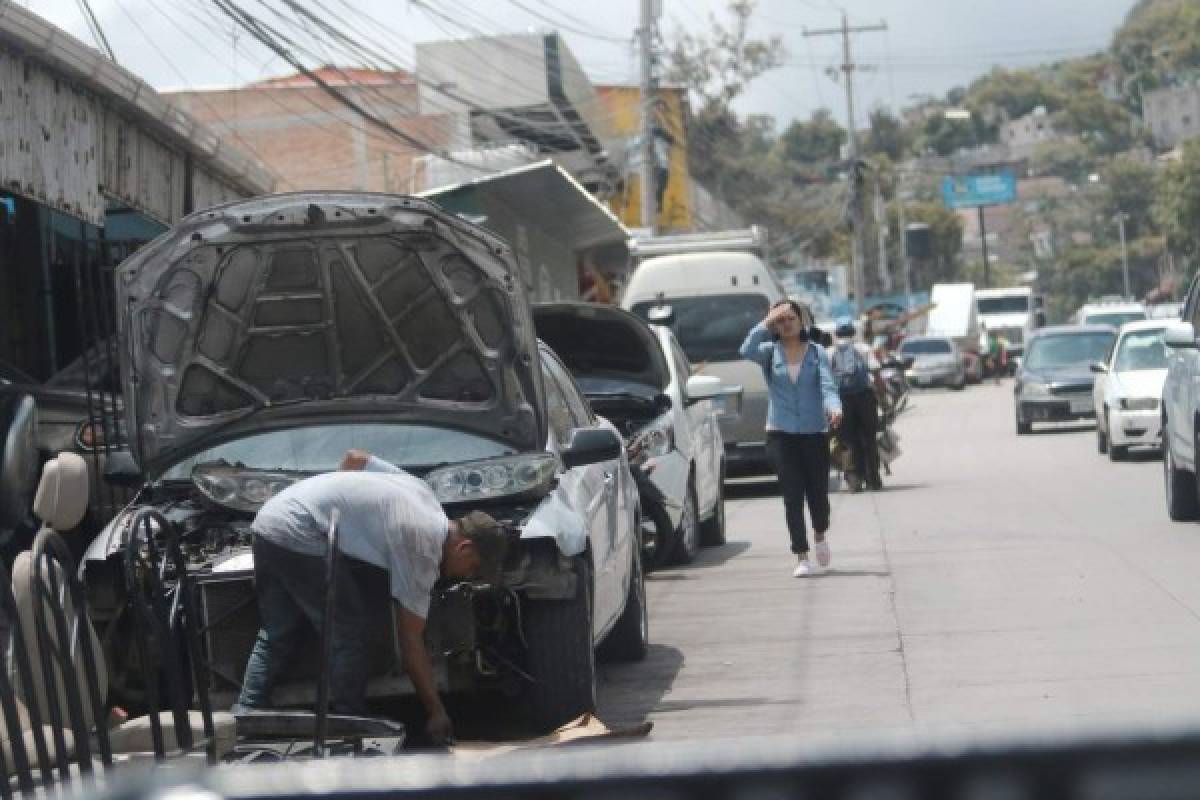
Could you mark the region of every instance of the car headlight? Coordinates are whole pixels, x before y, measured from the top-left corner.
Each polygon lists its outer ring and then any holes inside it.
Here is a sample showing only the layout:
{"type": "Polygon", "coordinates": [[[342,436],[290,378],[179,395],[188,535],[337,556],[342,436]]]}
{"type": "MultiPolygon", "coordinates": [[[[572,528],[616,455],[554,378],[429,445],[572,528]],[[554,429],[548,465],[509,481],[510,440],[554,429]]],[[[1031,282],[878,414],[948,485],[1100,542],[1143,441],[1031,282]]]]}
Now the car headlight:
{"type": "Polygon", "coordinates": [[[1020,391],[1022,397],[1033,398],[1049,397],[1051,393],[1047,384],[1032,382],[1022,382],[1020,391]]]}
{"type": "Polygon", "coordinates": [[[718,417],[729,419],[740,417],[743,392],[742,386],[727,386],[712,399],[713,408],[718,417]]]}
{"type": "Polygon", "coordinates": [[[441,504],[470,502],[540,492],[548,488],[558,469],[559,461],[551,452],[504,457],[460,464],[432,471],[425,477],[441,504]]]}
{"type": "Polygon", "coordinates": [[[675,448],[675,443],[673,427],[668,419],[660,419],[640,431],[632,438],[627,447],[627,452],[631,460],[639,463],[648,458],[665,456],[675,448]]]}
{"type": "Polygon", "coordinates": [[[305,476],[281,472],[266,472],[226,466],[210,466],[202,465],[194,468],[192,475],[193,482],[203,495],[216,504],[235,510],[253,513],[258,511],[265,502],[305,476]]]}
{"type": "Polygon", "coordinates": [[[1151,397],[1129,398],[1120,398],[1120,406],[1122,410],[1133,411],[1154,411],[1158,409],[1159,405],[1159,399],[1151,397]]]}

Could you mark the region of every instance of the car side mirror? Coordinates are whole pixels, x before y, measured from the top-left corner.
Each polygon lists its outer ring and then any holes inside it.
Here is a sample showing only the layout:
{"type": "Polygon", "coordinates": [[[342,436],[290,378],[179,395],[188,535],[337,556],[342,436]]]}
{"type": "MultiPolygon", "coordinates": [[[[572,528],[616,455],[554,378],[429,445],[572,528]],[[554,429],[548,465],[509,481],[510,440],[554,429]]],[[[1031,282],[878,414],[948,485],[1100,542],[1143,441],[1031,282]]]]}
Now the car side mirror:
{"type": "Polygon", "coordinates": [[[1092,373],[1099,374],[1107,374],[1109,370],[1105,364],[1100,362],[1095,362],[1090,364],[1089,368],[1092,373]]]}
{"type": "Polygon", "coordinates": [[[687,402],[691,404],[702,400],[715,398],[721,394],[724,387],[722,380],[718,376],[706,375],[693,375],[687,380],[686,387],[687,402]]]}
{"type": "Polygon", "coordinates": [[[1164,335],[1164,342],[1167,347],[1179,349],[1194,349],[1198,347],[1196,335],[1190,322],[1175,322],[1167,326],[1164,335]]]}
{"type": "Polygon", "coordinates": [[[649,309],[647,313],[647,321],[652,324],[670,327],[675,323],[675,313],[673,307],[667,304],[661,304],[649,309]]]}
{"type": "Polygon", "coordinates": [[[116,486],[131,487],[140,486],[144,481],[144,476],[130,452],[123,450],[119,450],[109,453],[105,460],[103,475],[105,481],[116,486]]]}
{"type": "Polygon", "coordinates": [[[654,400],[655,414],[660,415],[664,414],[672,409],[674,405],[671,396],[665,393],[660,393],[655,396],[654,400]]]}
{"type": "Polygon", "coordinates": [[[559,454],[565,469],[619,459],[625,446],[618,434],[609,428],[597,426],[590,428],[579,428],[571,431],[568,444],[559,454]]]}
{"type": "Polygon", "coordinates": [[[904,355],[901,359],[901,363],[904,365],[905,369],[909,370],[913,368],[915,364],[916,360],[915,355],[904,355]]]}

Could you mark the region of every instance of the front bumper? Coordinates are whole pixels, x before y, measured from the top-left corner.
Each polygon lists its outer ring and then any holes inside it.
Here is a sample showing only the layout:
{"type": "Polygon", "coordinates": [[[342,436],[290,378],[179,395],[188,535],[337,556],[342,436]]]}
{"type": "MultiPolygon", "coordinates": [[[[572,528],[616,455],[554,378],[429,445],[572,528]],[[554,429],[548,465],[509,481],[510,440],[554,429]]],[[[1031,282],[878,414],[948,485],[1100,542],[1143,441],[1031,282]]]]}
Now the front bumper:
{"type": "Polygon", "coordinates": [[[771,466],[766,454],[766,442],[752,441],[750,442],[726,442],[724,451],[727,471],[731,474],[735,473],[741,475],[766,473],[771,471],[771,466]]]}
{"type": "Polygon", "coordinates": [[[911,384],[918,386],[929,386],[953,384],[958,382],[962,374],[958,367],[948,366],[948,367],[923,370],[914,370],[908,373],[908,379],[911,384]]]}
{"type": "Polygon", "coordinates": [[[1136,411],[1110,410],[1108,420],[1108,437],[1110,444],[1120,447],[1135,446],[1145,446],[1156,447],[1161,446],[1161,419],[1159,410],[1136,411]]]}
{"type": "Polygon", "coordinates": [[[1049,398],[1033,400],[1018,400],[1018,414],[1022,422],[1060,422],[1095,418],[1095,407],[1089,395],[1085,405],[1079,398],[1049,398]]]}

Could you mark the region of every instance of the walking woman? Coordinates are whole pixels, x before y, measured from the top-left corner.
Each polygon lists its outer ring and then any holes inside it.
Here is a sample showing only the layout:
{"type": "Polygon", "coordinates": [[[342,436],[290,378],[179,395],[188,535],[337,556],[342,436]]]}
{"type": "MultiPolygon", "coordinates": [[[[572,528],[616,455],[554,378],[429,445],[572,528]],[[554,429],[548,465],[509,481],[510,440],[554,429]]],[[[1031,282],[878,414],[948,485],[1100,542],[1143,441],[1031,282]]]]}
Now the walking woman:
{"type": "Polygon", "coordinates": [[[828,566],[831,556],[826,537],[830,522],[828,490],[830,463],[828,432],[831,425],[836,428],[841,422],[842,408],[826,351],[812,339],[811,316],[806,308],[790,299],[774,304],[763,321],[750,330],[740,349],[741,356],[758,363],[763,369],[768,387],[767,454],[777,473],[784,500],[792,551],[799,559],[792,576],[805,577],[812,573],[804,511],[806,499],[815,535],[815,556],[820,567],[828,566]]]}

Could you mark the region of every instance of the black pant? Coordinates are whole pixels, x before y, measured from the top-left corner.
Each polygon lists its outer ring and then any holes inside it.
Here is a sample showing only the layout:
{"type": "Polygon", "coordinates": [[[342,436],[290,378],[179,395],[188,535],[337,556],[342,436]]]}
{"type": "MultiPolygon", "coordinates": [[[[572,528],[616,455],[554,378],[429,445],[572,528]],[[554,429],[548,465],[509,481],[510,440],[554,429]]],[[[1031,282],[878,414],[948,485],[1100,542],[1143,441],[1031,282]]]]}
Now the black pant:
{"type": "Polygon", "coordinates": [[[822,534],[829,528],[830,508],[828,493],[830,464],[829,441],[826,434],[791,434],[772,431],[767,433],[767,454],[777,474],[784,500],[792,553],[805,554],[809,551],[804,514],[805,499],[807,499],[814,530],[822,534]]]}
{"type": "Polygon", "coordinates": [[[879,414],[877,398],[872,390],[868,389],[858,392],[841,394],[843,417],[839,432],[843,445],[851,452],[855,473],[870,486],[877,487],[881,484],[877,438],[879,427],[879,414]]]}

